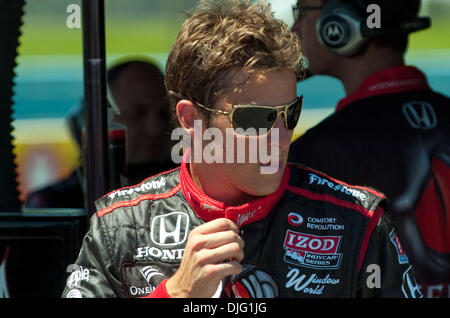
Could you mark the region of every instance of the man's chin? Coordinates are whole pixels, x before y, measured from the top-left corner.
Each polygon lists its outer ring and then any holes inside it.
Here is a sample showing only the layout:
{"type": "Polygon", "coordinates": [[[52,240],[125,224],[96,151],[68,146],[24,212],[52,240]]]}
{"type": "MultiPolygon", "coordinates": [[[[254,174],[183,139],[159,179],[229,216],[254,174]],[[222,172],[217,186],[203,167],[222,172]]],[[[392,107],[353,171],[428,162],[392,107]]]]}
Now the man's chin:
{"type": "Polygon", "coordinates": [[[254,186],[251,190],[251,195],[258,196],[265,196],[273,194],[279,187],[281,183],[284,174],[285,166],[286,165],[282,165],[275,173],[271,174],[260,174],[254,178],[254,186]]]}
{"type": "MultiPolygon", "coordinates": [[[[282,175],[286,167],[286,160],[283,158],[284,159],[272,160],[267,163],[258,163],[259,171],[260,175],[266,175],[269,179],[271,175],[272,176],[276,178],[276,176],[281,174],[282,175]]],[[[287,158],[287,154],[285,157],[287,158]]]]}
{"type": "Polygon", "coordinates": [[[253,193],[251,193],[251,195],[259,197],[262,197],[270,195],[274,193],[278,188],[281,182],[281,180],[278,182],[274,182],[270,184],[267,184],[263,187],[257,189],[253,189],[253,193]]]}

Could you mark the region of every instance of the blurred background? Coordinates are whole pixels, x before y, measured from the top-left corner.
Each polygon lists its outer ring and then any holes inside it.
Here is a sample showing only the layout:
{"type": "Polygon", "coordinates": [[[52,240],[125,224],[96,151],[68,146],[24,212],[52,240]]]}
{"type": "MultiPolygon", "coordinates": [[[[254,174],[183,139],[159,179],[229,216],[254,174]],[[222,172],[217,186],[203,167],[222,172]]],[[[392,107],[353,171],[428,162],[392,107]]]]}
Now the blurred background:
{"type": "MultiPolygon", "coordinates": [[[[25,7],[17,61],[14,92],[13,134],[20,194],[23,202],[29,193],[65,177],[79,164],[79,152],[65,121],[68,110],[79,101],[83,93],[82,34],[80,29],[66,27],[67,14],[66,9],[70,4],[82,5],[80,0],[27,0],[25,7]]],[[[193,8],[197,0],[105,0],[106,48],[107,67],[122,56],[145,55],[154,59],[163,71],[168,53],[175,39],[184,18],[182,11],[193,8]]],[[[422,15],[432,16],[432,28],[412,35],[406,60],[408,64],[419,66],[427,75],[432,88],[448,96],[450,92],[450,0],[423,0],[422,15]]],[[[299,83],[299,92],[304,95],[304,110],[294,135],[294,139],[333,111],[337,101],[344,96],[343,88],[338,81],[328,77],[315,77],[299,83]]],[[[293,25],[292,6],[297,0],[271,0],[275,14],[289,25],[293,25]]]]}

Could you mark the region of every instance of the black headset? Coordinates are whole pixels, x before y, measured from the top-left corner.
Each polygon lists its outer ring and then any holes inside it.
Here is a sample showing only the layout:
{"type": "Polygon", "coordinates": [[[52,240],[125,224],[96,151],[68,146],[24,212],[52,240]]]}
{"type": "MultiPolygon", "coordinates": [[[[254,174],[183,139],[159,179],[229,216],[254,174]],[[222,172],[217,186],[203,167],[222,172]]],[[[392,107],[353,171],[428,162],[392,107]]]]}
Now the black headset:
{"type": "Polygon", "coordinates": [[[332,52],[338,55],[345,56],[352,56],[358,53],[371,38],[386,35],[395,35],[406,34],[428,28],[431,24],[431,19],[428,17],[418,17],[411,21],[403,22],[399,23],[394,27],[369,28],[366,22],[365,7],[362,11],[363,1],[357,0],[348,1],[342,0],[328,0],[325,4],[321,16],[316,23],[316,31],[320,42],[332,52]]]}

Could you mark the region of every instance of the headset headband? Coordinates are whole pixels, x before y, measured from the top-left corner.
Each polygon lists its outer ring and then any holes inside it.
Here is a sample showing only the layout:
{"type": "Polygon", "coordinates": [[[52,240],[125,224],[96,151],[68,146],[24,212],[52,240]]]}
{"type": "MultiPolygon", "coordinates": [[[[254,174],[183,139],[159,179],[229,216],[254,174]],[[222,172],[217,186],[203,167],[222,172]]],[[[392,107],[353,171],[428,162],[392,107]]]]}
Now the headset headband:
{"type": "Polygon", "coordinates": [[[431,17],[417,17],[415,20],[407,22],[402,22],[394,27],[376,28],[368,28],[367,24],[363,23],[361,27],[361,34],[366,38],[376,37],[386,35],[396,35],[407,34],[426,29],[431,26],[431,17]]]}

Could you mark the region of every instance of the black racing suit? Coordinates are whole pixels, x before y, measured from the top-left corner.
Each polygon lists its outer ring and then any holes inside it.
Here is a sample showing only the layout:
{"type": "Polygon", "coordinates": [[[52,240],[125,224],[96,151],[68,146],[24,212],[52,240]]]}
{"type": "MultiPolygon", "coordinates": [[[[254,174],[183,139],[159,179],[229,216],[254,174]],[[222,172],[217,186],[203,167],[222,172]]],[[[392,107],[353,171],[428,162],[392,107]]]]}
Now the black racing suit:
{"type": "Polygon", "coordinates": [[[290,146],[289,161],[303,164],[350,183],[371,186],[385,193],[388,199],[387,214],[398,224],[399,236],[412,265],[418,282],[425,297],[450,297],[450,99],[431,90],[428,85],[424,74],[414,67],[400,66],[387,69],[371,75],[363,82],[358,90],[338,103],[337,111],[309,130],[290,146]]]}
{"type": "Polygon", "coordinates": [[[191,178],[188,164],[182,163],[181,167],[147,179],[136,186],[117,190],[96,201],[97,213],[92,216],[90,228],[84,239],[82,247],[63,293],[63,297],[142,297],[148,295],[152,297],[168,297],[164,282],[177,271],[182,258],[189,231],[195,227],[218,217],[227,217],[239,225],[245,244],[243,266],[243,273],[224,282],[223,289],[216,295],[235,297],[420,297],[413,273],[390,220],[383,214],[384,196],[369,188],[355,187],[333,179],[321,173],[299,165],[288,165],[278,190],[270,195],[238,207],[227,206],[207,196],[199,190],[191,178]]]}

